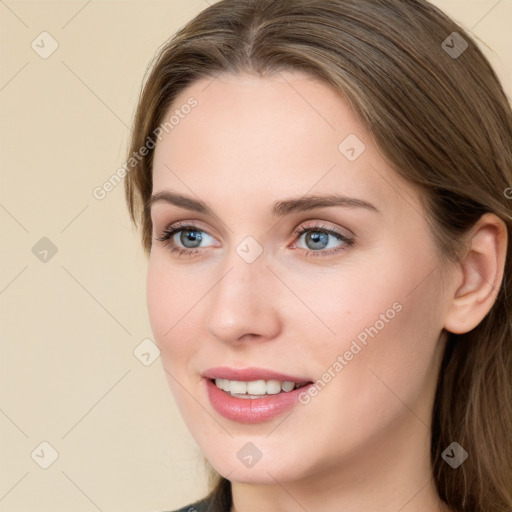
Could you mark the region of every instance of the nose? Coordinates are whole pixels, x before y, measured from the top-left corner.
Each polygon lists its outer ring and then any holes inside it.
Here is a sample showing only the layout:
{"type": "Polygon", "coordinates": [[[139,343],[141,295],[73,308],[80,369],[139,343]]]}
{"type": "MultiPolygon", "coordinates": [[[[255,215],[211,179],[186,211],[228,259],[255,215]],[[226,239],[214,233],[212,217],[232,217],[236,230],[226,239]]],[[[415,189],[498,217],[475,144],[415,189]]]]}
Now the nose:
{"type": "Polygon", "coordinates": [[[208,298],[206,328],[211,335],[225,343],[238,344],[244,341],[267,341],[277,337],[282,327],[282,320],[280,316],[279,299],[280,293],[279,282],[267,266],[266,260],[262,257],[251,263],[247,263],[235,253],[226,265],[219,280],[210,293],[208,298]]]}

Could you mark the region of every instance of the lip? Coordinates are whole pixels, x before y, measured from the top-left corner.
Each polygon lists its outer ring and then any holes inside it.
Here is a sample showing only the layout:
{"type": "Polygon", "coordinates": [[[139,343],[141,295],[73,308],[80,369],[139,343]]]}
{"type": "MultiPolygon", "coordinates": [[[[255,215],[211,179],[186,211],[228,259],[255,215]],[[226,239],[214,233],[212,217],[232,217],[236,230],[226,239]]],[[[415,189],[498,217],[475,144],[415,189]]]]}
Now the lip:
{"type": "Polygon", "coordinates": [[[214,410],[224,418],[241,423],[252,424],[268,421],[288,411],[299,403],[298,398],[300,393],[306,391],[309,387],[314,385],[309,379],[258,368],[236,369],[223,367],[209,369],[204,374],[207,395],[214,410]],[[263,398],[247,399],[234,397],[219,388],[211,381],[216,378],[245,381],[260,380],[275,380],[302,383],[311,383],[288,392],[283,392],[263,398]]]}
{"type": "Polygon", "coordinates": [[[287,382],[303,383],[310,382],[311,379],[301,376],[295,376],[261,368],[256,368],[252,367],[244,369],[238,369],[226,367],[215,367],[209,369],[203,373],[203,377],[210,379],[214,379],[218,378],[232,380],[243,381],[266,380],[277,380],[282,382],[289,381],[287,382]]]}

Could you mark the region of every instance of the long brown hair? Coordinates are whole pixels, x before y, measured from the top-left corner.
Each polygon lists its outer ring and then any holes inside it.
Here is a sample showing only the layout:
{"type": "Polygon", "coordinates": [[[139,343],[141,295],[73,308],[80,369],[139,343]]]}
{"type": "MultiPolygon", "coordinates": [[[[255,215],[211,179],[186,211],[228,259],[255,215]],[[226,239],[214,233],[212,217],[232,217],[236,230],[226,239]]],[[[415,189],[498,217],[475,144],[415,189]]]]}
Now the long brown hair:
{"type": "MultiPolygon", "coordinates": [[[[426,0],[222,0],[203,11],[160,49],[144,85],[133,126],[130,154],[149,144],[177,95],[197,79],[228,73],[250,72],[265,76],[284,70],[301,70],[337,89],[370,129],[378,148],[396,171],[421,190],[427,216],[440,253],[454,261],[460,256],[460,239],[486,211],[494,213],[506,223],[509,239],[504,279],[492,310],[476,328],[463,335],[449,334],[440,374],[432,420],[431,458],[438,495],[453,509],[462,512],[511,512],[512,506],[512,307],[510,293],[512,287],[512,116],[510,104],[495,73],[471,37],[458,25],[426,0]],[[441,453],[455,440],[470,454],[468,460],[454,471],[442,458],[441,453]]],[[[142,240],[146,251],[150,251],[152,226],[147,203],[152,191],[152,149],[126,175],[126,195],[133,222],[142,226],[142,240]]],[[[220,510],[230,509],[230,482],[218,476],[213,492],[220,510]]]]}

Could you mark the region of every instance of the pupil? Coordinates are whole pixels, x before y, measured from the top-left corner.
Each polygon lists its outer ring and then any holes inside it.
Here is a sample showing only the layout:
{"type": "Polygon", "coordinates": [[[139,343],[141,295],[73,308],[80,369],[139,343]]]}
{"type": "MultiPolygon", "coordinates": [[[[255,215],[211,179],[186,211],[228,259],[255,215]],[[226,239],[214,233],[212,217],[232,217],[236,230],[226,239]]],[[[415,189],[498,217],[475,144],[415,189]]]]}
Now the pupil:
{"type": "Polygon", "coordinates": [[[180,237],[180,241],[185,247],[190,248],[194,248],[199,246],[202,240],[202,235],[198,231],[190,230],[183,230],[180,237]]]}
{"type": "Polygon", "coordinates": [[[314,246],[309,248],[318,249],[322,249],[326,247],[328,243],[328,234],[321,232],[311,232],[306,235],[306,244],[311,241],[314,246]]]}

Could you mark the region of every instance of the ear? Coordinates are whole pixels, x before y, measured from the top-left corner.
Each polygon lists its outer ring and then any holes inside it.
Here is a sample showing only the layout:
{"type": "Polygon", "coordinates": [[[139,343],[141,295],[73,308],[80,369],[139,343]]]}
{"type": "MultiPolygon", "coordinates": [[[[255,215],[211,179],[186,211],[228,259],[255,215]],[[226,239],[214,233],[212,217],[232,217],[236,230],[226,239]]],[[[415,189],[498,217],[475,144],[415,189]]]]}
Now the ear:
{"type": "Polygon", "coordinates": [[[455,290],[447,311],[444,328],[448,331],[457,334],[462,334],[470,331],[480,323],[491,309],[496,299],[503,279],[508,237],[506,225],[500,218],[493,214],[484,214],[468,234],[467,251],[464,257],[456,264],[460,275],[457,281],[455,290]]]}

